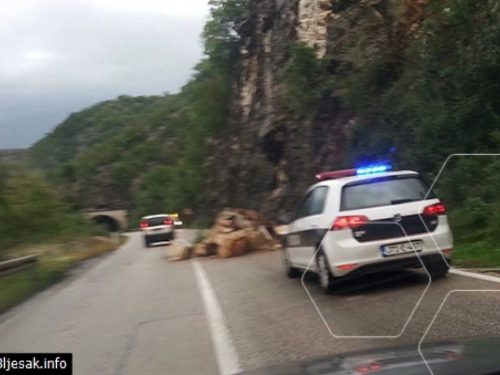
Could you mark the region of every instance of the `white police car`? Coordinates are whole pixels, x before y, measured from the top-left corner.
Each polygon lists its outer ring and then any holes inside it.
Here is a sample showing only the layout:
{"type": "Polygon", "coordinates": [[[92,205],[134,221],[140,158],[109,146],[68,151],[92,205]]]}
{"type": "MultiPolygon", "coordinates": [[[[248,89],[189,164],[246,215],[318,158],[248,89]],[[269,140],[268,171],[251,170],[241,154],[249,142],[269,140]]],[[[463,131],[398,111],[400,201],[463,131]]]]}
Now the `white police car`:
{"type": "Polygon", "coordinates": [[[320,181],[308,189],[284,237],[283,252],[286,272],[289,277],[296,277],[305,269],[318,273],[321,287],[326,293],[330,293],[336,281],[382,271],[421,267],[423,262],[432,278],[444,277],[448,272],[453,244],[453,240],[444,206],[416,171],[391,171],[391,165],[378,166],[321,173],[315,177],[320,181]]]}

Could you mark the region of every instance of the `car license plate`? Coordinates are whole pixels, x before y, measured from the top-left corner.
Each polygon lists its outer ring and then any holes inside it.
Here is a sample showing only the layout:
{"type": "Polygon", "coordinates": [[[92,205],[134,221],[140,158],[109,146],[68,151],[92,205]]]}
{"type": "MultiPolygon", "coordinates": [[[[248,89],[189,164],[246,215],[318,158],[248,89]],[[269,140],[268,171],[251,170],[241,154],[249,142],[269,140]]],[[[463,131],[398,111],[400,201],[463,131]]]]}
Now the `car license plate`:
{"type": "Polygon", "coordinates": [[[423,241],[418,240],[416,241],[407,242],[401,243],[388,245],[380,247],[384,256],[391,256],[408,253],[417,251],[418,252],[423,250],[423,241]]]}

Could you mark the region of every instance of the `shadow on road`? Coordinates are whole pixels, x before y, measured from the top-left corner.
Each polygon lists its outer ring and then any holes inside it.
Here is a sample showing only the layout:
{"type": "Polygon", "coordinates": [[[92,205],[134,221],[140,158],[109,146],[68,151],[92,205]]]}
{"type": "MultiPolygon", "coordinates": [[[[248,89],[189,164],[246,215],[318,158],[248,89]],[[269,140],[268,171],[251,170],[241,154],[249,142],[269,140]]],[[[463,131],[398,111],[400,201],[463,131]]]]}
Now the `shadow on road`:
{"type": "MultiPolygon", "coordinates": [[[[366,295],[367,293],[372,294],[387,292],[387,291],[418,286],[425,288],[429,280],[428,275],[422,271],[410,271],[404,270],[402,271],[393,271],[368,275],[353,279],[339,282],[335,285],[333,295],[346,295],[353,296],[361,294],[366,295]]],[[[305,284],[312,289],[319,289],[317,275],[311,273],[307,273],[304,279],[305,284]]]]}

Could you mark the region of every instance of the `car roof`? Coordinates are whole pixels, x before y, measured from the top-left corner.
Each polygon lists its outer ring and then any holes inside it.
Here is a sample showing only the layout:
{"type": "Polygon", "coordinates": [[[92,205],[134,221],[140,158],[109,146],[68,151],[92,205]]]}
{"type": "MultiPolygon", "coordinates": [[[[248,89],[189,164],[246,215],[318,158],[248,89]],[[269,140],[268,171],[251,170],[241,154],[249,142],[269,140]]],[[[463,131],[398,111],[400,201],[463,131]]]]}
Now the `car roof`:
{"type": "Polygon", "coordinates": [[[391,171],[387,172],[370,174],[362,175],[358,175],[325,180],[321,181],[313,185],[310,189],[320,186],[336,186],[340,185],[342,186],[349,183],[354,182],[373,179],[374,178],[386,177],[402,175],[419,175],[419,173],[415,171],[409,170],[403,170],[399,171],[391,171]]]}
{"type": "Polygon", "coordinates": [[[169,216],[168,214],[157,214],[155,215],[145,216],[141,219],[150,219],[162,217],[169,216]]]}

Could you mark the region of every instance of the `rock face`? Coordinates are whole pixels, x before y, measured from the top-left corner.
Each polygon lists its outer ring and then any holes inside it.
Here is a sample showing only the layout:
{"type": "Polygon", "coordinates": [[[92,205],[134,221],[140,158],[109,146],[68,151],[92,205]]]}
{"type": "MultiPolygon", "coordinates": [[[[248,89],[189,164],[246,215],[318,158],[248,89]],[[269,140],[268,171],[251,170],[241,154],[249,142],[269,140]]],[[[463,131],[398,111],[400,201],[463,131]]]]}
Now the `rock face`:
{"type": "MultiPolygon", "coordinates": [[[[232,111],[232,121],[235,131],[229,140],[216,142],[206,165],[206,180],[212,195],[209,194],[209,205],[213,207],[235,206],[248,207],[275,218],[295,208],[304,190],[312,183],[317,172],[352,166],[345,151],[353,136],[351,130],[357,121],[335,93],[335,88],[316,102],[308,115],[298,115],[286,109],[281,102],[284,89],[281,75],[291,58],[291,45],[302,43],[312,48],[328,73],[334,76],[339,69],[356,69],[356,53],[369,54],[376,48],[388,50],[396,61],[403,55],[408,42],[425,15],[421,9],[427,0],[249,0],[248,18],[241,30],[240,70],[235,80],[234,95],[235,101],[232,111]],[[370,35],[370,42],[358,36],[370,35]],[[354,55],[345,51],[355,51],[354,55]]],[[[302,95],[311,95],[306,88],[302,95]]]]}
{"type": "Polygon", "coordinates": [[[298,15],[297,36],[299,40],[315,50],[319,58],[325,57],[328,38],[328,26],[332,16],[332,0],[298,0],[298,15]]]}
{"type": "Polygon", "coordinates": [[[293,128],[294,119],[289,119],[280,112],[276,105],[277,96],[280,92],[279,73],[289,58],[289,44],[297,39],[297,0],[267,0],[261,1],[249,0],[249,17],[241,33],[242,40],[239,75],[235,79],[235,104],[233,108],[232,121],[236,130],[235,135],[225,143],[216,145],[206,165],[206,181],[213,195],[209,197],[209,206],[216,207],[232,206],[247,207],[262,212],[267,216],[273,216],[279,208],[290,203],[289,193],[296,191],[287,187],[290,180],[286,169],[293,168],[287,161],[294,152],[294,146],[289,138],[292,132],[287,132],[287,128],[293,128]],[[232,157],[226,157],[229,149],[232,157]]]}

